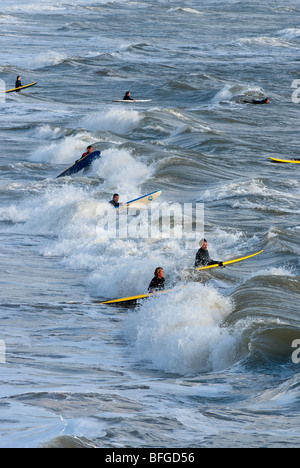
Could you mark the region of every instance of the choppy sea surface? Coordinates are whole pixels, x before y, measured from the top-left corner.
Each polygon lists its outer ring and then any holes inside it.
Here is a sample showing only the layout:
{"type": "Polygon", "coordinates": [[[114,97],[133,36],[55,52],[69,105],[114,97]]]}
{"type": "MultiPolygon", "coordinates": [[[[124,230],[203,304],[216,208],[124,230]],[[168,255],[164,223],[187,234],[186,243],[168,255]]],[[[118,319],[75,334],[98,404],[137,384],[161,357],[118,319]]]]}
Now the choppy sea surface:
{"type": "Polygon", "coordinates": [[[275,1],[149,0],[0,1],[1,38],[0,77],[10,90],[19,74],[24,85],[37,80],[37,86],[17,94],[8,94],[0,105],[0,263],[0,335],[2,354],[0,368],[0,447],[300,447],[300,366],[292,357],[294,340],[300,339],[299,293],[300,289],[299,165],[273,165],[268,157],[299,158],[299,105],[292,98],[294,80],[299,79],[300,7],[296,0],[275,1]],[[195,250],[174,237],[155,240],[142,238],[112,239],[104,228],[108,201],[117,190],[125,201],[155,190],[164,191],[155,206],[163,212],[171,203],[205,204],[205,232],[211,256],[225,261],[265,249],[263,254],[245,262],[206,273],[193,273],[195,250]],[[175,286],[173,293],[157,296],[130,308],[103,306],[98,301],[145,293],[156,266],[164,266],[168,288],[175,286]],[[89,170],[67,178],[56,179],[57,174],[74,162],[91,142],[103,155],[89,170]],[[136,99],[152,99],[148,103],[125,104],[112,102],[129,90],[136,99]],[[257,107],[242,101],[268,96],[271,104],[257,107]]]}

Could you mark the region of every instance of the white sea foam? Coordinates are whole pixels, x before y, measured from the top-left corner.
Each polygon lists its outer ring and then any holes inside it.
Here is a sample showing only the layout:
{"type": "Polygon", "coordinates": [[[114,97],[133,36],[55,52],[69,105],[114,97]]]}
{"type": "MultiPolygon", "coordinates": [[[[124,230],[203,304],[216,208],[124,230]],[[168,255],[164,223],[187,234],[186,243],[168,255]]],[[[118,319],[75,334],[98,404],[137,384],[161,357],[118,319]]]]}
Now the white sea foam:
{"type": "Polygon", "coordinates": [[[265,197],[269,199],[275,198],[278,204],[278,199],[292,200],[298,199],[300,196],[299,188],[297,183],[293,185],[292,190],[280,191],[274,188],[269,188],[264,180],[257,178],[246,180],[241,180],[238,182],[232,182],[228,184],[223,183],[219,190],[212,189],[205,191],[202,198],[206,202],[218,199],[217,200],[228,198],[239,198],[242,202],[244,196],[252,196],[265,197]]]}
{"type": "Polygon", "coordinates": [[[18,5],[6,7],[5,10],[6,12],[10,12],[10,11],[14,12],[23,11],[29,13],[44,13],[51,12],[49,13],[65,10],[65,6],[59,4],[59,2],[54,2],[47,0],[39,0],[39,1],[35,3],[29,2],[30,3],[21,2],[20,1],[18,5]]]}
{"type": "Polygon", "coordinates": [[[258,271],[250,275],[253,278],[257,276],[266,276],[270,277],[275,276],[283,276],[292,277],[296,275],[287,268],[282,267],[276,268],[277,267],[272,267],[270,268],[266,268],[268,269],[258,271]]]}
{"type": "Polygon", "coordinates": [[[214,104],[218,104],[223,102],[227,102],[237,97],[249,95],[253,96],[254,95],[264,95],[264,92],[262,88],[254,85],[249,84],[235,83],[226,83],[221,90],[217,92],[217,94],[213,97],[212,102],[214,104]]]}
{"type": "Polygon", "coordinates": [[[192,8],[185,7],[187,8],[179,7],[174,7],[176,8],[172,8],[168,11],[171,13],[176,12],[183,12],[192,14],[197,15],[203,15],[204,13],[203,11],[192,8]]]}
{"type": "Polygon", "coordinates": [[[300,39],[300,28],[288,28],[278,32],[278,34],[284,38],[289,39],[289,40],[300,39]]]}
{"type": "Polygon", "coordinates": [[[242,38],[240,39],[240,43],[244,45],[263,47],[274,48],[274,47],[285,48],[289,48],[291,45],[288,39],[287,39],[283,37],[276,37],[260,36],[262,37],[246,38],[242,38]]]}
{"type": "Polygon", "coordinates": [[[29,64],[30,68],[37,69],[49,66],[52,66],[57,65],[61,63],[69,57],[65,54],[54,50],[49,50],[48,52],[39,54],[40,55],[36,56],[29,60],[29,64]]]}
{"type": "Polygon", "coordinates": [[[223,320],[232,312],[232,305],[229,299],[224,298],[214,288],[197,284],[188,286],[182,289],[177,289],[169,293],[162,294],[148,300],[137,311],[130,314],[126,321],[124,332],[134,359],[145,362],[151,367],[169,372],[188,374],[224,369],[234,363],[236,339],[222,326],[223,320]]]}
{"type": "Polygon", "coordinates": [[[21,22],[16,16],[10,15],[4,15],[0,14],[0,24],[6,25],[7,24],[12,24],[16,25],[21,23],[21,22]]]}
{"type": "Polygon", "coordinates": [[[108,111],[102,111],[90,113],[82,119],[81,125],[88,130],[92,131],[101,130],[108,130],[115,133],[120,134],[128,133],[138,127],[142,119],[142,117],[140,113],[134,110],[121,109],[119,108],[111,109],[108,111]]]}
{"type": "Polygon", "coordinates": [[[55,127],[50,127],[52,126],[46,124],[39,127],[35,130],[35,134],[38,138],[45,139],[55,139],[59,137],[61,133],[62,129],[61,128],[57,126],[55,127]]]}
{"type": "Polygon", "coordinates": [[[38,54],[35,54],[30,51],[24,56],[19,55],[15,57],[14,62],[15,66],[33,70],[37,70],[42,69],[49,66],[55,66],[59,64],[68,59],[67,55],[57,50],[49,50],[46,52],[42,52],[38,54]]]}
{"type": "Polygon", "coordinates": [[[119,192],[122,198],[131,197],[127,199],[130,200],[142,194],[137,188],[140,184],[150,178],[153,174],[154,170],[151,166],[147,166],[143,161],[139,161],[132,156],[128,150],[124,149],[110,149],[108,150],[104,150],[101,154],[101,158],[92,165],[91,172],[92,174],[104,179],[103,186],[103,190],[109,192],[119,192]]]}
{"type": "MultiPolygon", "coordinates": [[[[29,157],[30,161],[58,164],[72,163],[79,158],[93,137],[87,133],[78,133],[78,134],[53,141],[51,143],[36,149],[29,157]]],[[[44,134],[46,138],[47,135],[55,136],[56,131],[51,131],[48,127],[44,127],[39,131],[42,137],[44,134]]]]}

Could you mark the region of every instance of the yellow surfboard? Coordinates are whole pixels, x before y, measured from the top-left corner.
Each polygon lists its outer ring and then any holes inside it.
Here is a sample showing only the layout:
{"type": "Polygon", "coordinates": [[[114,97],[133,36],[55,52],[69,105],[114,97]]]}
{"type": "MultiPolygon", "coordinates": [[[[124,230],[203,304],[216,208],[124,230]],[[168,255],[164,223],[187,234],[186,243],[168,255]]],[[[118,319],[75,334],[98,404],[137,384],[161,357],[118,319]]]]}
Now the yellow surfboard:
{"type": "Polygon", "coordinates": [[[99,302],[97,303],[101,305],[104,304],[114,304],[123,303],[140,300],[140,299],[144,299],[153,296],[157,296],[155,295],[160,294],[172,291],[172,289],[168,290],[158,291],[155,293],[151,293],[135,296],[118,299],[111,300],[103,302],[99,302]]]}
{"type": "Polygon", "coordinates": [[[279,163],[287,163],[296,164],[300,164],[300,159],[298,160],[287,160],[274,158],[270,157],[271,158],[268,158],[274,162],[279,163]]]}
{"type": "MultiPolygon", "coordinates": [[[[223,262],[223,266],[224,266],[240,262],[261,254],[264,250],[261,251],[256,253],[248,256],[233,260],[229,261],[223,262]]],[[[215,264],[207,266],[196,268],[196,270],[205,270],[220,267],[219,264],[215,264]]]]}
{"type": "Polygon", "coordinates": [[[32,83],[27,85],[25,85],[21,87],[15,88],[5,91],[5,93],[9,93],[21,91],[22,90],[33,86],[37,84],[37,82],[32,83]]]}

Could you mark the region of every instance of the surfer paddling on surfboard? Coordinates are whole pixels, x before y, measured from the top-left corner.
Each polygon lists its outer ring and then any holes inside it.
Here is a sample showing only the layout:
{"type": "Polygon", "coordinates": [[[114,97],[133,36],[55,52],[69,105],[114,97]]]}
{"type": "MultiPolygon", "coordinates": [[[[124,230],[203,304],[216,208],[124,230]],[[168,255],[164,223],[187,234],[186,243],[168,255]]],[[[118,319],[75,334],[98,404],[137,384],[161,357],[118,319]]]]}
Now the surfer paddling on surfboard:
{"type": "Polygon", "coordinates": [[[269,104],[270,102],[269,98],[267,96],[267,98],[260,100],[255,99],[249,100],[251,101],[245,100],[243,101],[244,103],[248,103],[256,105],[265,104],[269,104]]]}
{"type": "Polygon", "coordinates": [[[208,243],[206,239],[202,239],[200,242],[200,248],[196,254],[195,265],[196,268],[201,267],[205,267],[211,265],[217,264],[221,267],[224,267],[223,262],[217,261],[211,259],[208,250],[208,243]]]}
{"type": "Polygon", "coordinates": [[[164,290],[165,289],[165,285],[164,270],[162,267],[157,267],[154,273],[154,275],[155,275],[150,284],[148,288],[148,292],[153,293],[164,290]]]}
{"type": "Polygon", "coordinates": [[[135,100],[131,98],[130,93],[130,91],[127,91],[125,94],[124,98],[122,99],[126,101],[126,100],[129,101],[135,101],[135,100]]]}

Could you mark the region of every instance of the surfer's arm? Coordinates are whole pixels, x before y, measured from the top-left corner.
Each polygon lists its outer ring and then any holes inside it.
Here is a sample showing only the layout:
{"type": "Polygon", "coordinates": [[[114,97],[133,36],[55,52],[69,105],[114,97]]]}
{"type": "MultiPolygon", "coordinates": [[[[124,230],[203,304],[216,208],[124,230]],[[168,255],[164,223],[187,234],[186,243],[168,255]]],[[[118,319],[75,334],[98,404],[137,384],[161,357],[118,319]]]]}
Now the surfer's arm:
{"type": "Polygon", "coordinates": [[[148,286],[148,290],[151,294],[154,290],[155,286],[155,279],[153,279],[150,283],[149,288],[148,286]]]}
{"type": "Polygon", "coordinates": [[[223,262],[221,261],[214,260],[210,259],[207,265],[207,266],[214,265],[218,264],[219,266],[223,266],[223,262]]]}
{"type": "Polygon", "coordinates": [[[197,268],[200,267],[204,267],[214,265],[218,265],[221,267],[223,267],[224,266],[222,261],[218,261],[214,260],[209,257],[207,259],[207,257],[201,250],[196,253],[195,267],[197,268]]]}
{"type": "Polygon", "coordinates": [[[82,160],[85,156],[87,156],[88,153],[84,153],[80,158],[81,159],[76,160],[75,163],[76,164],[82,160]]]}

